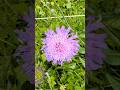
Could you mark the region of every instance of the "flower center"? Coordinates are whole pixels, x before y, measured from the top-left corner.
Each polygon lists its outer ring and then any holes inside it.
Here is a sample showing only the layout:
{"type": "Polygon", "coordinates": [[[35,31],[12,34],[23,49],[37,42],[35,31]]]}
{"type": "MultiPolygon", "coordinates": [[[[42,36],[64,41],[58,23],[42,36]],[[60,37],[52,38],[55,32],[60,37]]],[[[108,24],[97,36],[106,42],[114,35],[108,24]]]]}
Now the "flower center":
{"type": "Polygon", "coordinates": [[[56,51],[58,52],[62,52],[64,48],[62,44],[59,42],[55,44],[56,51]]]}

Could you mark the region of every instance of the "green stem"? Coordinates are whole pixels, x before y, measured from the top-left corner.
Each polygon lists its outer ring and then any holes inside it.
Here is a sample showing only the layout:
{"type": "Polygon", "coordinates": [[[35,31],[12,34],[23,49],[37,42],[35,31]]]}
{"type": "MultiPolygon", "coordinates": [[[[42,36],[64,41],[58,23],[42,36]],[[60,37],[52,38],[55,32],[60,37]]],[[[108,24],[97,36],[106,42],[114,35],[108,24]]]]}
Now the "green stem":
{"type": "MultiPolygon", "coordinates": [[[[49,81],[50,79],[50,77],[48,73],[46,73],[46,74],[48,78],[49,81]]],[[[48,82],[50,89],[51,90],[52,90],[52,87],[50,83],[48,82]]]]}

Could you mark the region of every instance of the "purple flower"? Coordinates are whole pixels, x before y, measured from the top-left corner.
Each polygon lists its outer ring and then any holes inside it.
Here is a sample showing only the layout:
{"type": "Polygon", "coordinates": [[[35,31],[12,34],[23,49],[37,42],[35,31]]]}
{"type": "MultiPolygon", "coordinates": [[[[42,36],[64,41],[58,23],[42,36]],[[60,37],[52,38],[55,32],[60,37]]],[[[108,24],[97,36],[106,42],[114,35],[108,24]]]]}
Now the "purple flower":
{"type": "Polygon", "coordinates": [[[58,64],[60,65],[64,62],[62,61],[66,61],[70,62],[72,57],[77,54],[78,50],[79,50],[79,46],[78,42],[80,41],[74,39],[78,38],[77,35],[74,35],[70,34],[70,32],[71,28],[67,28],[67,30],[63,25],[60,29],[60,27],[57,27],[55,33],[53,30],[49,30],[46,32],[45,33],[46,37],[43,39],[41,40],[43,40],[43,44],[44,44],[42,48],[42,49],[44,52],[46,56],[48,62],[49,61],[53,61],[54,64],[58,64]]]}
{"type": "Polygon", "coordinates": [[[24,45],[20,45],[17,49],[16,52],[16,56],[20,56],[23,60],[24,64],[23,62],[22,68],[23,70],[29,78],[29,80],[33,85],[35,81],[34,77],[35,73],[34,68],[34,10],[30,7],[28,12],[26,12],[28,13],[24,15],[22,19],[27,22],[26,31],[24,32],[20,30],[17,29],[16,32],[18,34],[18,38],[23,42],[27,44],[24,45]]]}
{"type": "Polygon", "coordinates": [[[92,31],[98,30],[96,29],[104,28],[104,25],[99,21],[92,23],[92,21],[96,19],[95,18],[94,16],[90,17],[92,16],[88,17],[88,22],[87,29],[86,34],[87,32],[86,39],[87,37],[86,43],[87,47],[86,45],[86,66],[87,70],[95,70],[99,68],[101,68],[101,67],[103,63],[104,57],[105,59],[105,54],[103,53],[103,49],[107,48],[107,46],[105,42],[106,36],[106,34],[102,33],[104,34],[98,34],[92,31]]]}

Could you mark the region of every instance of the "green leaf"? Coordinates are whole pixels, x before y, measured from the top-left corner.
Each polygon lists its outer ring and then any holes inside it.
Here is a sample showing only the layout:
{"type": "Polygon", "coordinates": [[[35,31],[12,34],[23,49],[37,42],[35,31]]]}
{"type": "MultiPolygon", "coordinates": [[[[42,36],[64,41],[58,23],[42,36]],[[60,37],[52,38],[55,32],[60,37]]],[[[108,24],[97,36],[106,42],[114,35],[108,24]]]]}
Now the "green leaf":
{"type": "Polygon", "coordinates": [[[81,47],[80,48],[80,53],[85,54],[85,48],[81,47]]]}
{"type": "Polygon", "coordinates": [[[113,54],[109,54],[107,57],[107,58],[106,62],[111,65],[120,65],[120,53],[111,53],[113,54]]]}
{"type": "Polygon", "coordinates": [[[24,3],[20,3],[18,4],[17,4],[13,6],[15,11],[19,13],[21,13],[25,12],[26,9],[27,11],[27,5],[24,3]],[[21,8],[21,6],[22,6],[22,7],[21,8]]]}
{"type": "Polygon", "coordinates": [[[79,86],[75,86],[75,90],[81,90],[81,87],[79,86]]]}
{"type": "Polygon", "coordinates": [[[52,87],[54,87],[55,83],[56,85],[55,79],[52,75],[48,80],[49,85],[52,87]]]}
{"type": "Polygon", "coordinates": [[[71,8],[71,3],[68,3],[67,6],[67,8],[71,8]]]}
{"type": "Polygon", "coordinates": [[[17,88],[17,90],[22,90],[20,89],[23,84],[26,80],[28,80],[27,76],[24,74],[21,68],[22,67],[19,67],[15,68],[16,77],[18,81],[18,86],[16,86],[17,88]]]}
{"type": "Polygon", "coordinates": [[[111,85],[113,88],[113,90],[120,90],[120,82],[119,81],[115,79],[115,77],[109,74],[106,74],[106,76],[111,84],[111,85]]]}

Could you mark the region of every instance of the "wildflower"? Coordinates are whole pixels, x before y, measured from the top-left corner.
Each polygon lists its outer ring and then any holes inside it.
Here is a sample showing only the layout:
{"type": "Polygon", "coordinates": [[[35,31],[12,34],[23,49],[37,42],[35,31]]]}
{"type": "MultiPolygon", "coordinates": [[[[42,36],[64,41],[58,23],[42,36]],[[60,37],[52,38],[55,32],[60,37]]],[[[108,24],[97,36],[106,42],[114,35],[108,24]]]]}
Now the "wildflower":
{"type": "Polygon", "coordinates": [[[23,42],[27,44],[23,45],[21,45],[17,48],[16,53],[16,55],[21,57],[22,58],[24,63],[23,64],[21,67],[26,74],[29,78],[29,80],[33,85],[35,81],[34,78],[34,10],[31,8],[30,8],[28,13],[27,14],[23,16],[23,20],[27,22],[28,23],[26,27],[26,31],[24,32],[20,30],[17,29],[16,32],[18,34],[18,38],[23,42]]]}
{"type": "Polygon", "coordinates": [[[102,33],[104,34],[99,34],[92,32],[94,31],[101,28],[104,28],[104,25],[99,21],[98,21],[94,23],[91,22],[96,19],[94,18],[96,17],[91,16],[93,17],[89,16],[91,17],[88,17],[88,22],[87,29],[86,34],[87,32],[86,39],[87,37],[86,46],[87,44],[86,49],[86,66],[87,70],[97,70],[95,69],[101,68],[101,67],[103,63],[104,57],[105,59],[105,54],[103,53],[103,49],[107,48],[107,46],[105,42],[106,36],[106,34],[102,33]]]}
{"type": "Polygon", "coordinates": [[[46,32],[45,33],[46,37],[43,39],[41,40],[43,40],[43,44],[44,44],[42,48],[42,49],[44,52],[46,56],[48,62],[49,61],[53,61],[54,64],[58,64],[60,65],[64,62],[62,61],[66,61],[70,62],[72,57],[77,54],[78,50],[79,50],[79,46],[78,42],[80,41],[74,39],[78,38],[78,36],[76,35],[70,34],[70,32],[71,28],[67,28],[67,30],[63,25],[61,28],[59,27],[56,28],[56,32],[52,31],[54,30],[49,30],[46,32]]]}

